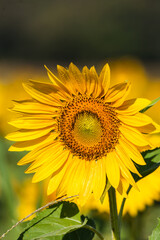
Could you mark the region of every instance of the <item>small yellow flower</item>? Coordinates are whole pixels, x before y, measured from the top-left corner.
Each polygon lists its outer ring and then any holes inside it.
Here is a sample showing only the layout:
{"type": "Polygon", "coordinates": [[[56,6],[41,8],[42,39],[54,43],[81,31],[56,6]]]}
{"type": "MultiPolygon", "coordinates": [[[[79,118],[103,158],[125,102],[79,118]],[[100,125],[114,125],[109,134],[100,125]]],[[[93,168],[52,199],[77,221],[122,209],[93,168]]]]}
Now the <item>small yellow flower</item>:
{"type": "Polygon", "coordinates": [[[24,84],[24,88],[32,98],[24,101],[16,101],[12,111],[21,113],[23,116],[11,122],[12,125],[21,129],[8,135],[7,139],[18,142],[11,146],[10,151],[31,151],[19,161],[18,165],[31,164],[25,173],[35,173],[32,182],[38,182],[50,177],[47,193],[51,195],[54,191],[57,197],[66,196],[79,195],[79,204],[83,206],[92,193],[96,199],[100,199],[105,187],[107,181],[122,194],[126,191],[124,184],[126,181],[137,189],[137,186],[130,172],[140,175],[133,162],[141,165],[145,164],[140,152],[147,149],[151,149],[152,145],[146,136],[152,132],[160,132],[160,127],[151,118],[139,111],[150,104],[150,100],[141,98],[125,100],[130,90],[130,84],[126,82],[119,83],[110,88],[110,70],[108,64],[104,66],[99,76],[93,66],[89,69],[85,66],[81,73],[77,67],[71,63],[68,70],[58,65],[59,79],[48,69],[47,70],[51,83],[43,83],[30,80],[29,84],[24,84]]]}

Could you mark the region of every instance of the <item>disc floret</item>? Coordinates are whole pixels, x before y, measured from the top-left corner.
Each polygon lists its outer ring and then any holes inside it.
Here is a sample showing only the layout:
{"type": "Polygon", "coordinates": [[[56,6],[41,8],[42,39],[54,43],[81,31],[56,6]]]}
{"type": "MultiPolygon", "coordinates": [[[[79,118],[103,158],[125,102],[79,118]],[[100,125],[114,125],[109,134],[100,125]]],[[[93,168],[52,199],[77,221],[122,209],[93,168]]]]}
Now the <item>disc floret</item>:
{"type": "Polygon", "coordinates": [[[103,102],[103,99],[101,99],[90,97],[85,97],[82,96],[74,98],[62,108],[61,114],[58,120],[58,126],[60,134],[61,141],[68,147],[73,154],[78,156],[87,160],[91,160],[101,158],[105,155],[113,150],[118,142],[119,136],[119,128],[120,122],[116,116],[117,115],[113,107],[109,104],[103,102]]]}

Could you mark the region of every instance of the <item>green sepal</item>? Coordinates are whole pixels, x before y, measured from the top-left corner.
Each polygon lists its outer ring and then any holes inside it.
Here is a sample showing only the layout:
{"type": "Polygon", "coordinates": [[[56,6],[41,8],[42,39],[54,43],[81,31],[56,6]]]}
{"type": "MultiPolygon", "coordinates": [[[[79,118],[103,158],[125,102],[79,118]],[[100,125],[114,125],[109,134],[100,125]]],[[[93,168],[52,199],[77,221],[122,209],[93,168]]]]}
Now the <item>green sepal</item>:
{"type": "Polygon", "coordinates": [[[148,106],[141,110],[140,112],[143,113],[153,106],[159,101],[160,101],[160,97],[157,98],[152,101],[151,102],[148,106]]]}

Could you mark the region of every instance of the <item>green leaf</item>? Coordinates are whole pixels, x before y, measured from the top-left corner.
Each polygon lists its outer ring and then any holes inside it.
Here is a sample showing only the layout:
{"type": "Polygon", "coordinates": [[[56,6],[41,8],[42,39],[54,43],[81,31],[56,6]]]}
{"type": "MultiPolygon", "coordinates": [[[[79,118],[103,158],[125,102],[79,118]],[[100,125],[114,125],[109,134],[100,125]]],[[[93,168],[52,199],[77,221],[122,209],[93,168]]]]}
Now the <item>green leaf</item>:
{"type": "Polygon", "coordinates": [[[145,158],[151,158],[155,156],[156,155],[160,154],[160,148],[156,148],[156,149],[149,151],[148,150],[145,154],[145,158]]]}
{"type": "Polygon", "coordinates": [[[72,216],[76,217],[76,215],[78,220],[79,218],[79,210],[76,204],[68,202],[63,202],[63,204],[60,217],[62,218],[69,217],[74,217],[72,216]]]}
{"type": "Polygon", "coordinates": [[[147,151],[146,155],[145,153],[145,158],[147,159],[151,159],[151,161],[155,163],[159,163],[160,161],[160,148],[157,148],[151,151],[147,151]]]}
{"type": "Polygon", "coordinates": [[[33,240],[41,238],[41,239],[45,239],[60,240],[65,234],[76,230],[83,227],[86,224],[87,220],[85,219],[82,224],[80,215],[77,206],[73,203],[63,202],[65,203],[60,203],[48,209],[43,210],[42,212],[38,213],[36,217],[28,223],[22,234],[20,235],[19,240],[29,240],[27,239],[33,240]]]}
{"type": "Polygon", "coordinates": [[[154,99],[150,104],[139,112],[143,113],[153,106],[159,101],[160,101],[160,97],[159,97],[155,99],[154,99]]]}
{"type": "MultiPolygon", "coordinates": [[[[67,233],[63,238],[63,240],[83,240],[87,239],[88,240],[92,240],[94,236],[94,232],[88,229],[85,229],[85,226],[88,227],[88,226],[92,228],[93,229],[97,228],[95,226],[95,225],[94,221],[92,219],[88,219],[87,223],[88,224],[83,227],[84,228],[80,228],[75,231],[67,233]]],[[[82,218],[83,222],[85,218],[84,217],[83,215],[82,218]]],[[[103,237],[100,238],[100,235],[99,238],[101,239],[103,239],[103,237]]],[[[96,234],[98,233],[96,232],[95,232],[96,234]]]]}
{"type": "Polygon", "coordinates": [[[160,163],[160,154],[156,155],[152,160],[152,162],[156,163],[160,163]]]}
{"type": "Polygon", "coordinates": [[[160,217],[158,220],[158,224],[154,230],[153,231],[150,237],[149,236],[149,240],[159,240],[160,238],[160,217]]]}
{"type": "MultiPolygon", "coordinates": [[[[156,149],[144,152],[143,154],[142,152],[142,155],[146,163],[147,164],[142,166],[138,165],[136,166],[139,172],[142,176],[143,177],[144,177],[150,174],[156,170],[160,165],[160,148],[159,148],[157,149],[156,149]]],[[[135,180],[135,181],[139,181],[141,178],[142,180],[142,178],[134,174],[133,175],[133,176],[135,180]]]]}

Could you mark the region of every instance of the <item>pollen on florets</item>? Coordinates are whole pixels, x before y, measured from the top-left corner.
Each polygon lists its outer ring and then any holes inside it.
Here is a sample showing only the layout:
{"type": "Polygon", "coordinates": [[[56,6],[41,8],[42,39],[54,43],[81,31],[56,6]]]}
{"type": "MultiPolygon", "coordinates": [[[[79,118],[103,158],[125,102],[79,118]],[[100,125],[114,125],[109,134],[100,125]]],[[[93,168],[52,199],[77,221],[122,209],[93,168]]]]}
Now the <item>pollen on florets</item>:
{"type": "Polygon", "coordinates": [[[87,97],[80,96],[72,99],[72,101],[68,102],[65,107],[62,108],[61,114],[58,120],[58,129],[60,133],[60,138],[63,143],[73,154],[85,159],[89,160],[101,158],[113,150],[118,142],[119,136],[120,131],[119,130],[120,122],[114,109],[110,104],[103,102],[103,99],[99,99],[91,97],[87,97]]]}

